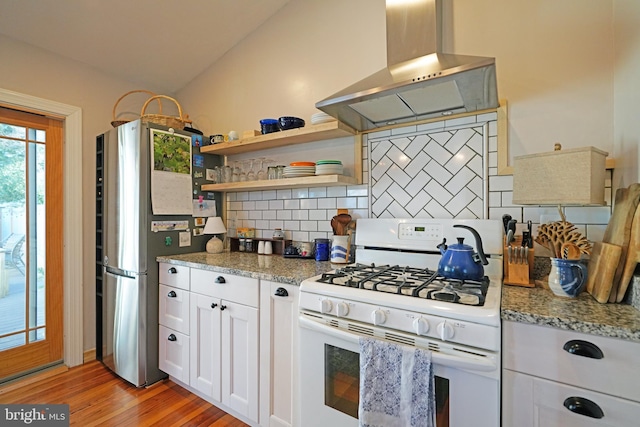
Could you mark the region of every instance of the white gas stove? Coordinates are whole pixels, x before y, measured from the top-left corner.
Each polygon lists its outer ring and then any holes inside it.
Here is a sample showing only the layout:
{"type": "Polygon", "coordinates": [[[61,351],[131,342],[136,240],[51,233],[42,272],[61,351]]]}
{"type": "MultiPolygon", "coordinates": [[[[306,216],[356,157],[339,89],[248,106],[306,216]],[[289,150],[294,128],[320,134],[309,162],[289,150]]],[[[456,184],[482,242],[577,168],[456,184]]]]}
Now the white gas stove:
{"type": "Polygon", "coordinates": [[[499,350],[500,300],[502,276],[502,222],[491,220],[415,219],[361,219],[357,222],[356,245],[356,264],[340,267],[328,273],[305,280],[301,284],[300,309],[364,323],[495,351],[499,350]],[[481,281],[448,280],[437,274],[438,263],[441,257],[437,247],[442,241],[455,242],[457,237],[463,237],[474,247],[473,236],[466,230],[454,228],[453,224],[462,224],[473,227],[482,239],[482,244],[489,263],[485,268],[485,278],[481,281]]]}
{"type": "Polygon", "coordinates": [[[356,224],[356,264],[337,266],[333,271],[304,280],[300,287],[299,318],[301,347],[301,420],[305,426],[336,425],[357,426],[358,337],[366,336],[431,350],[435,366],[438,414],[447,419],[451,426],[481,425],[499,425],[500,368],[500,301],[502,278],[503,222],[493,220],[414,219],[359,219],[356,224]],[[447,244],[455,243],[457,238],[464,238],[466,244],[478,249],[471,232],[452,226],[462,224],[473,228],[478,234],[488,262],[484,267],[485,277],[480,280],[458,280],[446,279],[437,273],[441,256],[438,246],[446,239],[447,244]],[[345,378],[355,385],[355,390],[343,389],[345,378]],[[324,376],[314,368],[319,365],[325,365],[324,376]],[[338,387],[328,377],[340,379],[338,387]],[[449,409],[464,406],[466,411],[449,409]],[[473,402],[473,410],[468,412],[469,402],[473,402]]]}

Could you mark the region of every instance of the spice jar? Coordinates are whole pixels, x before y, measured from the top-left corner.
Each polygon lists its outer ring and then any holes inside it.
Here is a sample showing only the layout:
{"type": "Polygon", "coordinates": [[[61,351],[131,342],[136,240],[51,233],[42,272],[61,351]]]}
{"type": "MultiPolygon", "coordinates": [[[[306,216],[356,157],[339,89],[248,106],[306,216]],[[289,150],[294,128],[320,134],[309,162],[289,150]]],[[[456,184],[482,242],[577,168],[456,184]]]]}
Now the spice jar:
{"type": "Polygon", "coordinates": [[[246,252],[253,252],[253,240],[251,239],[246,239],[245,244],[245,248],[246,252]]]}
{"type": "Polygon", "coordinates": [[[240,238],[239,241],[239,245],[238,250],[242,252],[246,250],[246,245],[245,240],[244,238],[240,238]]]}

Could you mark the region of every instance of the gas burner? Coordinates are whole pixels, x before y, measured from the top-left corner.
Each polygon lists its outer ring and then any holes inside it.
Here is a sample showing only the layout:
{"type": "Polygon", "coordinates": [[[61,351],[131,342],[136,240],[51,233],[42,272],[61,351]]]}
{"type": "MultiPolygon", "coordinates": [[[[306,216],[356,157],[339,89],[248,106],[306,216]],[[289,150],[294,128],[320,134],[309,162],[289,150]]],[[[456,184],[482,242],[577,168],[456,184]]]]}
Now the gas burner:
{"type": "Polygon", "coordinates": [[[322,274],[318,281],[324,283],[379,292],[391,293],[427,299],[477,306],[483,306],[489,285],[489,280],[486,276],[480,281],[449,279],[439,275],[434,270],[403,266],[354,264],[337,269],[332,272],[322,274]]]}

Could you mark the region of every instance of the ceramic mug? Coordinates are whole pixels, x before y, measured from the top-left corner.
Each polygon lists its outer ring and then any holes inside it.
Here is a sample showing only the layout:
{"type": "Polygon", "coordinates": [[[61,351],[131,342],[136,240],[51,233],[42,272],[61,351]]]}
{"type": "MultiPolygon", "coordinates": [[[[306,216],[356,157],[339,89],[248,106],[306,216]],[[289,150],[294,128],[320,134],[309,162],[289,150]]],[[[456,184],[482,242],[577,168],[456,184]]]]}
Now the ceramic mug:
{"type": "Polygon", "coordinates": [[[587,267],[578,260],[570,260],[555,258],[551,258],[551,271],[549,275],[549,286],[551,290],[555,295],[574,298],[583,290],[587,277],[587,267]]]}
{"type": "Polygon", "coordinates": [[[330,261],[333,263],[347,263],[347,249],[349,246],[349,236],[344,236],[333,236],[333,238],[330,253],[330,261]]]}

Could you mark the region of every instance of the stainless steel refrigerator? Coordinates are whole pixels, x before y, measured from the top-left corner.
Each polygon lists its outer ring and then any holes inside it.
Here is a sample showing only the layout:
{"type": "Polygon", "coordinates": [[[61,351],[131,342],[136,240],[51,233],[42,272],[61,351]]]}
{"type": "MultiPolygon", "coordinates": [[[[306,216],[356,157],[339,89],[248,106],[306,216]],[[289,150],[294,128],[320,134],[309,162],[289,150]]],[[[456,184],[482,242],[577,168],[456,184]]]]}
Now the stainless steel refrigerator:
{"type": "MultiPolygon", "coordinates": [[[[137,387],[149,385],[167,376],[158,367],[158,315],[159,293],[157,256],[204,251],[206,242],[211,236],[199,235],[194,237],[195,219],[192,215],[154,215],[151,193],[153,167],[150,130],[170,131],[163,126],[146,124],[138,120],[118,127],[98,136],[96,143],[97,164],[96,203],[96,356],[112,371],[137,387]],[[184,227],[184,221],[188,221],[188,230],[173,230],[165,224],[175,223],[184,227]],[[180,244],[180,232],[190,234],[191,245],[180,244]],[[152,224],[157,227],[158,223],[166,226],[159,231],[152,231],[152,224]]],[[[205,183],[206,169],[220,164],[220,157],[200,153],[199,148],[202,140],[200,135],[200,143],[192,143],[191,194],[196,201],[200,195],[209,205],[217,203],[217,212],[221,209],[220,196],[213,193],[202,192],[200,186],[205,183]]],[[[194,134],[183,131],[175,131],[179,135],[195,139],[194,134]]]]}

